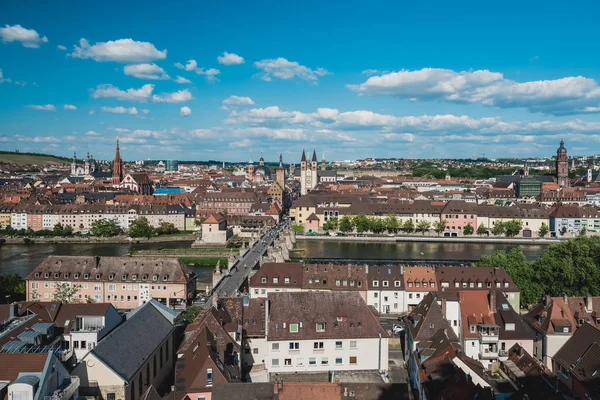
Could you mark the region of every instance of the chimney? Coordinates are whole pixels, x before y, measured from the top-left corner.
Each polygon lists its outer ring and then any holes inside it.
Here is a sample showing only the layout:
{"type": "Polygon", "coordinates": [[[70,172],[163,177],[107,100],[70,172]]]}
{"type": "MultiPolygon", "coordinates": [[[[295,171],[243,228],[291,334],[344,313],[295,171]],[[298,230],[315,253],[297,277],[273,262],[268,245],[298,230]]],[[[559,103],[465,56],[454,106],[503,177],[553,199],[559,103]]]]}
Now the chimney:
{"type": "Polygon", "coordinates": [[[217,291],[213,291],[212,298],[212,307],[218,309],[218,293],[217,291]]]}
{"type": "Polygon", "coordinates": [[[568,296],[565,294],[563,294],[563,300],[566,306],[568,303],[568,296]]]}
{"type": "Polygon", "coordinates": [[[265,338],[269,337],[268,336],[269,330],[270,317],[269,319],[269,309],[270,307],[269,300],[267,297],[264,302],[265,308],[264,306],[265,314],[265,338]]]}
{"type": "Polygon", "coordinates": [[[19,305],[17,302],[13,302],[10,306],[9,315],[10,319],[12,319],[18,316],[18,311],[19,305]]]}
{"type": "Polygon", "coordinates": [[[550,304],[551,298],[549,295],[546,295],[544,298],[544,305],[547,306],[550,304]]]}
{"type": "Polygon", "coordinates": [[[495,313],[496,311],[496,297],[495,290],[490,290],[489,293],[489,308],[491,313],[495,313]]]}
{"type": "Polygon", "coordinates": [[[593,307],[592,296],[589,296],[589,295],[585,298],[586,304],[586,310],[589,314],[590,313],[593,311],[593,307]]]}
{"type": "Polygon", "coordinates": [[[446,311],[447,301],[445,297],[441,299],[441,306],[443,317],[446,318],[446,311]]]}

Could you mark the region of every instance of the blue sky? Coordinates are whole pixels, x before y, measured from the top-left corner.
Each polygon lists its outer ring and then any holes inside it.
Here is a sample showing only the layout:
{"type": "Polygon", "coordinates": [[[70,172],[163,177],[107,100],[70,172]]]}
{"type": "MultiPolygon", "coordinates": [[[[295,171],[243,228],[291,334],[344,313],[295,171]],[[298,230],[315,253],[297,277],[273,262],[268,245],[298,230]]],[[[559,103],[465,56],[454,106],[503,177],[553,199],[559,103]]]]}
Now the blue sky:
{"type": "Polygon", "coordinates": [[[98,159],[113,158],[115,137],[121,137],[123,156],[129,160],[151,158],[245,160],[261,156],[275,162],[280,152],[298,162],[302,148],[315,149],[329,160],[371,157],[446,157],[503,156],[533,157],[553,154],[562,137],[571,155],[600,154],[600,56],[597,50],[600,34],[597,24],[600,6],[597,2],[507,1],[485,4],[479,1],[445,2],[352,1],[250,2],[55,1],[47,2],[0,0],[0,149],[47,152],[63,155],[92,153],[98,159]]]}

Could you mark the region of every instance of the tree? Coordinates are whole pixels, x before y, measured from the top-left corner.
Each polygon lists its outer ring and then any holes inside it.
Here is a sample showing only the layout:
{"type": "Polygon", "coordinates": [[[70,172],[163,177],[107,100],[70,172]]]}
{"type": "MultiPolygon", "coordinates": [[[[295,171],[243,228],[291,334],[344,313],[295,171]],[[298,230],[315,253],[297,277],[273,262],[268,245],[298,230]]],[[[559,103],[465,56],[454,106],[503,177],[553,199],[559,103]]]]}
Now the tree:
{"type": "Polygon", "coordinates": [[[339,224],[339,229],[343,232],[350,232],[354,229],[353,222],[349,216],[348,215],[344,215],[340,221],[339,224]]]}
{"type": "Polygon", "coordinates": [[[201,306],[193,305],[184,310],[182,313],[183,318],[188,321],[191,322],[195,320],[195,319],[199,314],[202,310],[201,306]]]}
{"type": "Polygon", "coordinates": [[[326,223],[323,228],[325,229],[325,225],[326,226],[329,228],[326,230],[332,230],[334,231],[338,229],[339,222],[337,217],[331,217],[326,223]]]}
{"type": "Polygon", "coordinates": [[[585,226],[583,227],[582,228],[579,233],[580,236],[585,236],[587,232],[587,228],[585,226]]]}
{"type": "Polygon", "coordinates": [[[20,294],[24,295],[26,287],[25,284],[25,280],[16,274],[5,274],[0,276],[0,293],[4,293],[10,295],[16,294],[20,294]]]}
{"type": "Polygon", "coordinates": [[[483,223],[481,223],[478,228],[477,230],[477,234],[481,236],[482,235],[487,233],[487,229],[483,223]]]}
{"type": "Polygon", "coordinates": [[[411,233],[414,231],[415,227],[414,223],[412,219],[407,219],[403,224],[402,228],[405,232],[410,233],[411,233]]]}
{"type": "Polygon", "coordinates": [[[161,222],[158,228],[155,230],[158,235],[167,234],[171,234],[178,233],[179,231],[175,226],[173,223],[165,222],[161,222]]]}
{"type": "Polygon", "coordinates": [[[119,234],[121,230],[116,220],[112,219],[99,219],[101,220],[94,221],[91,225],[90,229],[90,233],[92,236],[107,237],[115,236],[119,234]]]}
{"type": "Polygon", "coordinates": [[[385,222],[385,229],[390,233],[395,233],[398,231],[399,227],[399,222],[395,215],[391,214],[386,217],[385,222]]]}
{"type": "Polygon", "coordinates": [[[146,217],[139,217],[130,223],[128,235],[133,238],[140,237],[145,237],[149,239],[154,234],[154,230],[146,217]]]}
{"type": "Polygon", "coordinates": [[[560,234],[561,232],[561,236],[564,236],[567,232],[567,227],[565,226],[564,225],[561,229],[560,234]]]}
{"type": "Polygon", "coordinates": [[[369,221],[369,219],[363,214],[359,214],[353,218],[353,222],[357,232],[360,233],[365,232],[370,230],[369,221]]]}
{"type": "Polygon", "coordinates": [[[495,236],[499,236],[503,235],[506,231],[505,224],[503,221],[499,220],[495,221],[494,225],[491,231],[491,233],[495,236]]]}
{"type": "Polygon", "coordinates": [[[520,233],[523,228],[523,223],[521,219],[512,219],[512,220],[505,222],[505,224],[506,236],[511,237],[517,236],[520,233]]]}
{"type": "Polygon", "coordinates": [[[469,223],[464,227],[463,232],[463,234],[466,235],[472,235],[474,233],[474,229],[472,225],[469,223]]]}
{"type": "Polygon", "coordinates": [[[549,230],[548,226],[544,223],[543,222],[538,232],[538,236],[541,238],[544,238],[547,234],[548,236],[549,230]]]}
{"type": "Polygon", "coordinates": [[[54,234],[58,236],[62,235],[63,229],[63,225],[61,223],[57,223],[53,228],[53,230],[54,234]]]}
{"type": "Polygon", "coordinates": [[[296,234],[303,234],[304,232],[304,227],[302,225],[294,224],[296,225],[292,225],[292,229],[294,230],[296,234]]]}
{"type": "Polygon", "coordinates": [[[61,283],[57,283],[55,289],[54,296],[54,300],[61,303],[72,303],[75,295],[78,291],[78,287],[72,286],[67,282],[63,282],[61,283]]]}
{"type": "Polygon", "coordinates": [[[66,225],[63,229],[62,235],[65,236],[71,236],[73,233],[73,229],[71,225],[66,225]]]}
{"type": "Polygon", "coordinates": [[[446,230],[447,224],[447,220],[443,219],[442,220],[434,222],[433,226],[435,231],[438,235],[446,230]]]}
{"type": "Polygon", "coordinates": [[[431,226],[430,222],[426,220],[422,220],[417,223],[416,229],[418,232],[422,232],[423,236],[426,232],[428,232],[431,226]]]}
{"type": "Polygon", "coordinates": [[[371,231],[376,234],[380,234],[386,230],[385,222],[384,220],[380,218],[372,217],[373,218],[369,218],[369,226],[371,231]]]}

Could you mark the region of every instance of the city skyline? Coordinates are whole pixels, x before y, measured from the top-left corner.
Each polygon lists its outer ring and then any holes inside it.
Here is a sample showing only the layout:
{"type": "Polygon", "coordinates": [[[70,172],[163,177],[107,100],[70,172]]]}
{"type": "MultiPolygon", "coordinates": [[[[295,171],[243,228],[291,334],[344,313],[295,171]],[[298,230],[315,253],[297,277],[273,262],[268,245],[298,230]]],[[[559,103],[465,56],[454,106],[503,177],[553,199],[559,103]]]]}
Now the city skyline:
{"type": "Polygon", "coordinates": [[[598,55],[588,50],[595,44],[595,21],[600,5],[580,3],[505,3],[503,9],[489,10],[464,1],[461,7],[440,3],[426,6],[379,3],[376,7],[348,1],[343,6],[305,2],[301,6],[275,3],[261,8],[215,4],[204,7],[193,4],[186,8],[141,7],[142,3],[104,3],[102,8],[67,1],[30,7],[17,3],[5,4],[0,22],[0,150],[36,151],[66,156],[91,152],[97,159],[112,159],[117,135],[127,159],[231,160],[244,161],[263,153],[267,161],[275,161],[282,152],[286,163],[299,160],[302,149],[324,151],[328,160],[372,157],[425,158],[520,157],[550,157],[563,138],[571,156],[600,153],[600,96],[598,55]]]}

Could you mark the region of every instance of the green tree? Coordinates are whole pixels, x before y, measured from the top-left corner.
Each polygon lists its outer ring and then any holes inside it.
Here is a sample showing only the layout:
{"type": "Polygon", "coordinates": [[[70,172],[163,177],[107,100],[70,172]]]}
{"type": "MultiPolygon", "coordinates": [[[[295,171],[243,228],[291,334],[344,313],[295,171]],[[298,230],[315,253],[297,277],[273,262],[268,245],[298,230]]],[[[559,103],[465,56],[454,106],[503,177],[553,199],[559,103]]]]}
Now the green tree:
{"type": "Polygon", "coordinates": [[[410,233],[414,232],[415,228],[415,227],[414,223],[412,219],[407,219],[403,224],[402,228],[404,232],[410,233]]]}
{"type": "Polygon", "coordinates": [[[565,226],[564,225],[561,229],[560,234],[561,232],[561,236],[564,236],[567,232],[567,227],[565,226]]]}
{"type": "Polygon", "coordinates": [[[390,233],[395,233],[398,231],[399,227],[399,222],[395,215],[393,214],[389,214],[385,219],[385,226],[386,230],[390,233]]]}
{"type": "Polygon", "coordinates": [[[548,226],[544,223],[543,222],[538,232],[538,236],[541,238],[544,238],[547,234],[548,236],[549,230],[548,226]]]}
{"type": "Polygon", "coordinates": [[[75,294],[78,292],[78,288],[66,282],[57,283],[55,288],[54,295],[54,300],[61,303],[72,303],[74,299],[75,294]]]}
{"type": "Polygon", "coordinates": [[[146,217],[139,217],[130,223],[130,224],[128,233],[130,237],[134,238],[145,237],[149,239],[154,234],[154,230],[146,217]]]}
{"type": "Polygon", "coordinates": [[[165,222],[161,222],[158,228],[155,230],[158,235],[162,235],[178,233],[179,231],[175,226],[173,223],[165,222]]]}
{"type": "Polygon", "coordinates": [[[293,225],[292,226],[293,231],[294,230],[296,234],[303,234],[304,232],[304,227],[301,225],[295,224],[293,225]]]}
{"type": "Polygon", "coordinates": [[[469,223],[464,227],[463,232],[463,234],[466,235],[472,235],[474,233],[474,229],[472,225],[469,223]]]}
{"type": "Polygon", "coordinates": [[[62,224],[61,223],[57,223],[53,228],[53,231],[56,236],[60,236],[63,234],[64,228],[62,224]]]}
{"type": "Polygon", "coordinates": [[[430,222],[426,220],[422,220],[418,222],[416,227],[416,231],[421,232],[422,232],[423,236],[426,232],[428,232],[431,226],[430,222]]]}
{"type": "Polygon", "coordinates": [[[587,228],[585,226],[583,227],[582,228],[579,233],[580,236],[585,236],[587,232],[587,228]]]}
{"type": "Polygon", "coordinates": [[[487,233],[487,229],[483,223],[481,223],[478,228],[477,230],[477,234],[480,236],[485,234],[487,233]]]}
{"type": "Polygon", "coordinates": [[[347,215],[344,215],[341,219],[339,223],[339,227],[340,231],[345,232],[351,232],[354,228],[353,222],[351,218],[347,215]]]}
{"type": "Polygon", "coordinates": [[[199,315],[202,310],[201,306],[193,305],[184,310],[182,313],[184,319],[190,322],[194,321],[197,316],[199,315]]]}
{"type": "Polygon", "coordinates": [[[380,218],[372,217],[373,218],[369,218],[369,223],[370,229],[373,233],[378,234],[383,233],[386,229],[385,222],[384,220],[380,218]]]}
{"type": "Polygon", "coordinates": [[[505,225],[506,236],[511,237],[517,236],[521,231],[523,228],[523,223],[521,219],[512,219],[512,220],[505,222],[504,227],[505,225]]]}
{"type": "Polygon", "coordinates": [[[433,226],[434,230],[438,235],[445,231],[447,226],[447,220],[443,219],[442,220],[434,222],[433,226]]]}
{"type": "Polygon", "coordinates": [[[328,221],[327,220],[327,224],[329,224],[329,228],[334,231],[338,229],[339,224],[338,217],[330,217],[328,221]]]}
{"type": "Polygon", "coordinates": [[[503,221],[499,220],[496,220],[492,228],[491,233],[495,236],[499,236],[503,235],[506,231],[505,223],[503,221]]]}
{"type": "Polygon", "coordinates": [[[353,222],[357,232],[360,233],[370,231],[369,220],[364,214],[358,214],[360,215],[356,215],[353,219],[353,222]]]}
{"type": "Polygon", "coordinates": [[[90,230],[90,234],[93,236],[106,237],[110,237],[115,236],[119,234],[121,230],[116,220],[112,219],[99,219],[101,220],[94,221],[91,225],[90,230]]]}
{"type": "Polygon", "coordinates": [[[7,295],[19,294],[24,295],[26,287],[25,284],[25,280],[16,274],[4,274],[0,276],[0,293],[9,294],[7,295]]]}

